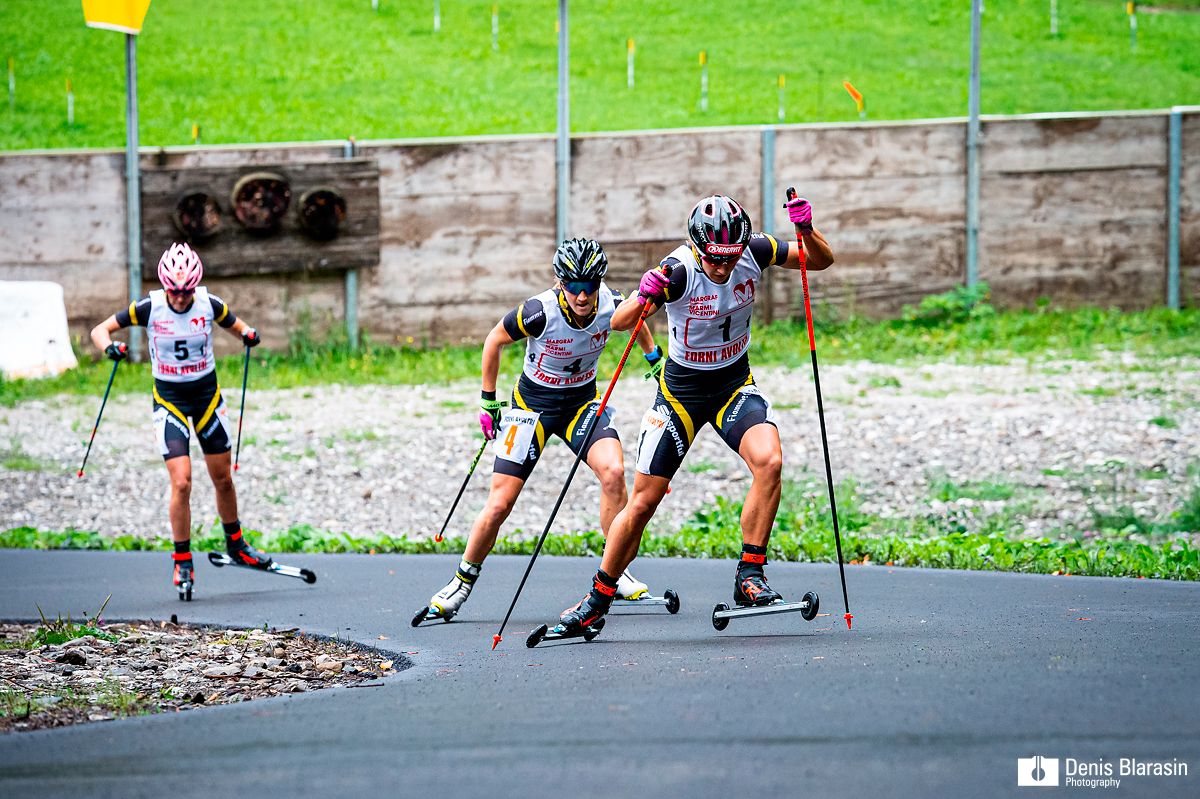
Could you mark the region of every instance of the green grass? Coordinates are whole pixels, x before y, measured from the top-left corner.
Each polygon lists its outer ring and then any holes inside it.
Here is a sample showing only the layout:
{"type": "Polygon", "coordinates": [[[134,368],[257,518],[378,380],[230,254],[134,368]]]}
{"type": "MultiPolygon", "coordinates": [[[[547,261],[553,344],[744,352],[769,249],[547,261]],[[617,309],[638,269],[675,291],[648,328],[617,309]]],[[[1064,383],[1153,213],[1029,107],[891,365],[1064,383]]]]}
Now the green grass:
{"type": "MultiPolygon", "coordinates": [[[[822,363],[865,361],[918,366],[929,363],[992,364],[1021,359],[1093,359],[1110,352],[1129,352],[1149,360],[1158,369],[1164,359],[1200,356],[1200,309],[1155,309],[1133,312],[1094,308],[996,311],[980,299],[967,311],[950,311],[933,320],[913,309],[902,318],[884,321],[853,317],[841,319],[830,309],[818,309],[818,351],[822,363]]],[[[334,384],[442,385],[479,376],[481,349],[476,346],[457,346],[438,349],[387,346],[369,341],[360,351],[352,351],[340,339],[320,343],[304,334],[297,334],[286,352],[255,351],[250,376],[251,390],[334,384]]],[[[101,395],[112,367],[108,361],[96,362],[84,357],[78,368],[48,380],[0,381],[0,406],[12,406],[22,401],[64,393],[87,397],[90,402],[101,395]]],[[[755,331],[751,357],[753,365],[811,368],[804,322],[782,322],[755,331]]],[[[122,363],[112,392],[149,394],[152,382],[148,364],[122,363]]],[[[242,356],[228,356],[217,361],[226,386],[239,386],[242,356]]],[[[501,386],[512,386],[520,367],[517,346],[507,350],[502,359],[501,386]]],[[[600,372],[603,380],[613,373],[622,348],[612,345],[603,355],[600,372]]],[[[448,396],[443,402],[448,410],[468,401],[448,396]]],[[[897,387],[896,377],[872,381],[886,387],[897,387]]],[[[640,371],[627,369],[625,380],[640,371]]]]}
{"type": "MultiPolygon", "coordinates": [[[[442,31],[434,35],[429,0],[382,0],[377,14],[366,0],[326,0],[320,2],[210,0],[201,6],[182,0],[155,0],[138,41],[140,136],[146,146],[190,144],[192,124],[200,124],[203,143],[546,132],[554,129],[556,108],[556,4],[537,0],[500,0],[500,50],[491,48],[491,0],[442,2],[442,31]]],[[[777,121],[778,75],[786,72],[785,105],[788,122],[856,120],[859,114],[840,83],[848,78],[863,92],[871,120],[965,115],[967,109],[969,2],[933,0],[918,5],[877,0],[839,0],[814,6],[778,0],[744,0],[734,8],[703,10],[685,0],[596,0],[571,6],[571,112],[575,131],[770,123],[777,121]],[[699,50],[709,54],[710,109],[699,110],[699,50]],[[626,41],[636,39],[636,88],[626,88],[626,41]]],[[[1156,108],[1197,101],[1200,91],[1200,14],[1140,14],[1138,50],[1131,53],[1124,5],[1113,0],[1074,0],[1060,4],[1060,36],[1050,38],[1045,0],[989,3],[982,27],[982,110],[987,113],[1156,108]]],[[[0,105],[0,148],[124,146],[124,36],[85,28],[79,3],[9,0],[0,6],[0,59],[15,58],[16,110],[0,105]],[[66,126],[65,80],[75,85],[75,124],[66,126]]]]}
{"type": "Polygon", "coordinates": [[[1017,487],[1006,481],[1000,479],[958,482],[952,481],[944,472],[930,477],[930,495],[935,499],[945,502],[952,502],[962,498],[993,501],[1011,499],[1017,492],[1017,487]]]}
{"type": "MultiPolygon", "coordinates": [[[[844,558],[848,562],[924,567],[1200,580],[1200,551],[1190,538],[1200,533],[1200,481],[1166,522],[1138,519],[1138,527],[1130,527],[1125,519],[1111,519],[1124,528],[1104,527],[1100,518],[1091,534],[1024,538],[1019,515],[1012,507],[988,515],[957,506],[942,513],[910,518],[884,518],[864,512],[852,481],[839,483],[837,500],[844,558]]],[[[832,562],[837,558],[825,488],[810,479],[786,482],[769,553],[770,559],[782,561],[832,562]]],[[[741,549],[740,502],[719,497],[676,530],[666,534],[652,525],[641,541],[640,555],[646,557],[687,557],[737,559],[741,549]]],[[[466,541],[452,536],[441,542],[398,534],[337,532],[299,525],[277,533],[248,532],[256,545],[275,553],[339,552],[424,554],[431,553],[460,554],[466,541]]],[[[147,539],[130,535],[106,536],[90,531],[49,532],[25,527],[0,532],[0,547],[50,549],[171,550],[171,541],[165,537],[147,539]]],[[[597,531],[549,535],[543,550],[548,555],[598,556],[605,541],[597,531]]],[[[531,554],[535,537],[500,537],[494,550],[497,554],[531,554]]],[[[217,525],[193,536],[194,552],[222,547],[222,532],[217,525]]]]}

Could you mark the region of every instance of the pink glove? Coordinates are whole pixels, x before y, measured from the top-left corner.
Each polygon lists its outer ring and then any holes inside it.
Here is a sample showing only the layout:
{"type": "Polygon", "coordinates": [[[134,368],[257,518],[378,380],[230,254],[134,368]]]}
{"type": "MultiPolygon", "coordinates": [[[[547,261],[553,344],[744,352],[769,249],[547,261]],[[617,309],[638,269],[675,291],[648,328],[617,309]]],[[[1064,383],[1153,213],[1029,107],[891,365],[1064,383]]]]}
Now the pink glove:
{"type": "Polygon", "coordinates": [[[812,207],[806,199],[798,197],[786,203],[785,204],[790,220],[801,234],[811,233],[813,229],[812,218],[812,207]]]}
{"type": "Polygon", "coordinates": [[[482,431],[486,440],[494,440],[497,435],[501,418],[501,409],[507,405],[507,402],[482,398],[481,403],[481,411],[479,415],[479,420],[482,431]]]}
{"type": "Polygon", "coordinates": [[[665,297],[665,290],[669,283],[669,278],[658,269],[652,269],[644,274],[640,281],[638,290],[639,294],[638,300],[643,305],[648,301],[654,301],[660,304],[665,297]]]}

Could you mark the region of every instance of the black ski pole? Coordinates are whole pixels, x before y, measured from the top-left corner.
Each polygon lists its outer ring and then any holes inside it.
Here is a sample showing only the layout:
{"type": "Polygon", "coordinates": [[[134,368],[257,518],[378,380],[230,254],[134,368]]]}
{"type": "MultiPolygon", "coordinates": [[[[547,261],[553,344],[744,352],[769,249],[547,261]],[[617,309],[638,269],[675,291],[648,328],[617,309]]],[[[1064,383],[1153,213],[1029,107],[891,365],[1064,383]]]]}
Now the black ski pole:
{"type": "MultiPolygon", "coordinates": [[[[503,640],[502,634],[547,536],[553,522],[594,433],[612,392],[640,331],[652,307],[651,303],[647,300],[605,393],[595,412],[593,423],[578,453],[528,564],[514,597],[498,631],[493,637],[492,650],[503,640]]],[[[664,272],[669,276],[669,268],[664,267],[664,272]]]]}
{"type": "Polygon", "coordinates": [[[120,361],[116,360],[113,364],[101,404],[82,463],[77,473],[77,478],[82,478],[84,471],[98,428],[120,361]]]}
{"type": "Polygon", "coordinates": [[[434,540],[439,543],[443,541],[444,534],[459,502],[465,490],[488,443],[488,439],[485,437],[474,457],[457,495],[440,530],[436,535],[434,540]]]}
{"type": "Polygon", "coordinates": [[[241,437],[245,403],[251,347],[248,344],[245,348],[243,379],[238,425],[238,431],[233,470],[238,472],[240,453],[240,441],[241,437]]]}
{"type": "MultiPolygon", "coordinates": [[[[806,256],[803,246],[800,225],[796,224],[796,229],[804,304],[814,378],[816,396],[828,490],[843,598],[846,611],[844,616],[848,629],[851,629],[852,617],[849,608],[834,488],[827,438],[827,434],[819,378],[818,363],[806,268],[806,256]]],[[[789,202],[797,196],[795,187],[787,187],[786,196],[789,202]]]]}

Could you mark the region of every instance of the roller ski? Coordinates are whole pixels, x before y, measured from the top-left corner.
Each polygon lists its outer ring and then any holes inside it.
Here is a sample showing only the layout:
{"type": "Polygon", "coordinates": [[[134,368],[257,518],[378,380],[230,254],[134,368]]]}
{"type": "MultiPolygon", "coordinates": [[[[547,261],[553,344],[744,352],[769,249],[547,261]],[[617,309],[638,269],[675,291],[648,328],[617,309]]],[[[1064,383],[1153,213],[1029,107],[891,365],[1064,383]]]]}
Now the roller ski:
{"type": "Polygon", "coordinates": [[[679,612],[680,606],[680,600],[678,594],[672,589],[667,589],[662,596],[655,596],[650,593],[647,584],[636,579],[627,570],[618,578],[617,593],[612,604],[624,606],[665,606],[668,612],[673,615],[679,612]]]}
{"type": "Polygon", "coordinates": [[[712,615],[713,626],[718,631],[724,630],[732,619],[753,616],[771,615],[794,612],[800,612],[805,620],[810,621],[816,617],[819,607],[819,598],[815,592],[807,592],[799,602],[789,603],[767,583],[763,569],[766,560],[765,555],[744,553],[735,578],[734,609],[723,603],[716,605],[712,615]]]}
{"type": "Polygon", "coordinates": [[[226,553],[209,552],[208,557],[211,564],[217,567],[231,565],[301,579],[310,584],[316,583],[316,574],[310,570],[276,563],[271,557],[246,544],[240,531],[229,538],[226,553]]]}
{"type": "Polygon", "coordinates": [[[480,566],[463,561],[450,582],[430,598],[428,605],[420,610],[412,617],[411,624],[414,628],[427,621],[441,620],[445,622],[451,621],[457,614],[469,596],[480,571],[480,566]]]}
{"type": "Polygon", "coordinates": [[[194,584],[194,565],[190,553],[185,555],[177,554],[173,555],[174,560],[173,577],[173,584],[177,590],[181,601],[191,601],[194,584]]]}
{"type": "Polygon", "coordinates": [[[537,627],[531,632],[526,641],[527,648],[533,648],[545,641],[551,641],[582,637],[585,641],[590,642],[602,631],[605,623],[604,617],[613,602],[618,590],[616,585],[606,585],[597,575],[593,588],[579,603],[561,613],[558,624],[551,628],[544,624],[537,627]]]}

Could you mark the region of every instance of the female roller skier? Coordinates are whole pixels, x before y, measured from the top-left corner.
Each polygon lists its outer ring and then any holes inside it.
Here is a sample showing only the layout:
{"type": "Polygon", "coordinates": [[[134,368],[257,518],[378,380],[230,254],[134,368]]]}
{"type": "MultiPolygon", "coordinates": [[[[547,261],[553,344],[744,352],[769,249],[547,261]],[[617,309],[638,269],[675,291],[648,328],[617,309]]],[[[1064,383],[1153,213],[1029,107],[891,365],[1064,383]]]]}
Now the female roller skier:
{"type": "MultiPolygon", "coordinates": [[[[490,494],[471,531],[461,563],[449,583],[431,597],[426,614],[415,619],[414,624],[427,619],[454,617],[468,598],[502,525],[535,467],[549,435],[558,435],[578,455],[595,423],[597,364],[611,333],[610,321],[622,295],[602,282],[609,264],[601,245],[594,240],[577,238],[563,241],[553,257],[555,286],[518,305],[495,326],[485,340],[482,361],[482,391],[480,425],[487,440],[495,439],[495,462],[490,494]],[[501,349],[522,339],[526,341],[523,371],[512,394],[512,410],[502,415],[506,403],[496,399],[496,388],[501,349]]],[[[601,482],[600,528],[606,536],[613,518],[625,505],[627,497],[622,446],[606,409],[583,457],[601,482]]],[[[635,600],[648,594],[648,586],[629,575],[627,561],[617,573],[615,593],[621,598],[635,600]]],[[[637,340],[654,372],[661,369],[665,358],[644,326],[637,340]]]]}
{"type": "Polygon", "coordinates": [[[611,525],[601,565],[588,595],[561,615],[557,638],[578,635],[606,614],[617,591],[617,576],[636,555],[642,535],[701,426],[709,423],[748,466],[753,477],[741,517],[744,542],[734,581],[734,602],[740,606],[769,604],[782,598],[766,581],[763,567],[781,492],[782,447],[768,400],[756,386],[749,365],[750,324],[758,285],[767,267],[798,269],[804,256],[809,270],[823,270],[834,262],[832,250],[822,235],[812,227],[811,205],[800,197],[788,203],[789,217],[802,233],[803,251],[766,233],[752,234],[750,218],[743,208],[729,197],[717,195],[701,199],[691,212],[687,226],[688,240],[661,261],[671,267],[669,279],[659,268],[644,273],[637,294],[623,301],[612,316],[613,330],[625,330],[634,327],[646,303],[652,303],[651,316],[665,304],[670,335],[667,365],[660,374],[658,396],[644,417],[640,435],[633,495],[611,525]]]}
{"type": "Polygon", "coordinates": [[[213,349],[214,325],[227,329],[250,348],[261,342],[258,333],[231,312],[227,304],[200,284],[204,269],[197,253],[186,243],[174,243],[163,253],[158,265],[158,276],[163,287],[104,320],[90,332],[93,344],[115,362],[128,357],[125,343],[112,341],[111,333],[129,326],[146,326],[154,380],[152,414],[156,441],[171,480],[169,515],[174,545],[173,582],[181,596],[189,595],[194,582],[194,567],[190,548],[191,516],[190,512],[191,472],[189,419],[194,427],[216,495],[217,509],[223,525],[228,555],[241,565],[265,569],[273,563],[270,557],[248,545],[242,534],[235,491],[230,468],[232,440],[225,404],[217,379],[213,349]]]}

